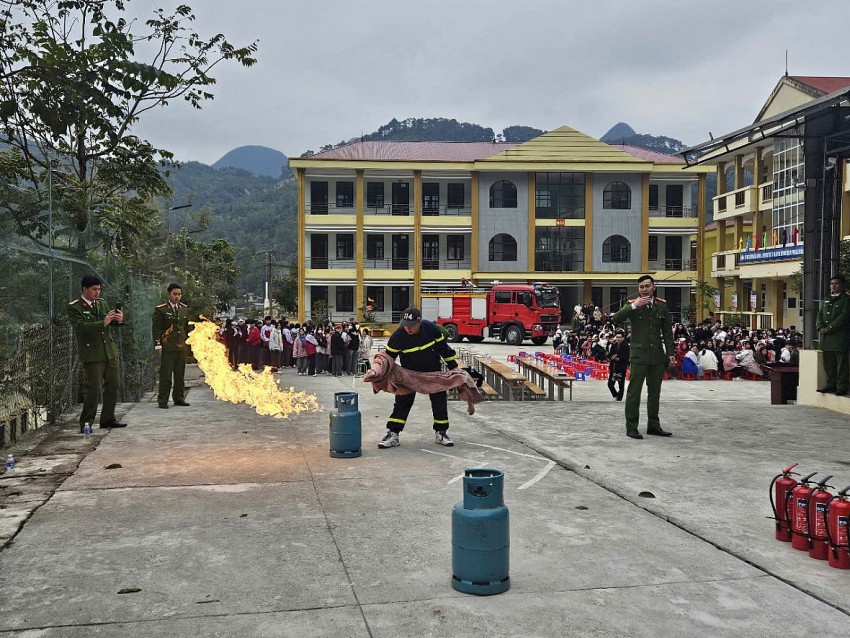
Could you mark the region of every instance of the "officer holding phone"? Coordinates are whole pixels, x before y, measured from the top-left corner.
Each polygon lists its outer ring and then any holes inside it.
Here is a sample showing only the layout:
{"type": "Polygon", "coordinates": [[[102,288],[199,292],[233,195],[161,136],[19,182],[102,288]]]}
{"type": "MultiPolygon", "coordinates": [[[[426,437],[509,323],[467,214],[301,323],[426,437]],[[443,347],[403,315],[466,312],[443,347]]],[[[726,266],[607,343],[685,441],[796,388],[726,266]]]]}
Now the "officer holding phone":
{"type": "Polygon", "coordinates": [[[85,377],[84,401],[80,419],[80,430],[82,434],[84,426],[93,424],[101,398],[103,402],[100,418],[100,428],[119,428],[127,425],[116,420],[115,413],[119,385],[118,350],[113,340],[112,329],[125,321],[120,301],[111,309],[100,297],[103,282],[96,275],[88,274],[81,279],[82,292],[80,297],[70,302],[68,306],[68,318],[76,334],[78,357],[83,365],[85,377]]]}
{"type": "Polygon", "coordinates": [[[158,406],[163,409],[168,409],[169,394],[173,395],[174,406],[189,406],[184,394],[184,378],[188,349],[186,342],[189,316],[186,304],[182,303],[182,287],[175,282],[168,285],[168,301],[155,307],[152,319],[152,330],[155,349],[160,358],[158,394],[158,406]]]}

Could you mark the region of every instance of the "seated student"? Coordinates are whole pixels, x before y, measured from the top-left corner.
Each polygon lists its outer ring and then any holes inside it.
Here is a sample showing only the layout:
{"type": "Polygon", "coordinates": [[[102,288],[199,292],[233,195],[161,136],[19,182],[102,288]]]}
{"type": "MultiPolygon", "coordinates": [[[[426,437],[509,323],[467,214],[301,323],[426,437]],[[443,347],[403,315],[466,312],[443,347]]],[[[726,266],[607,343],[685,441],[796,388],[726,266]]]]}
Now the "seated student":
{"type": "Polygon", "coordinates": [[[699,376],[701,379],[704,375],[705,371],[712,371],[717,372],[718,368],[718,360],[715,354],[711,349],[705,347],[701,350],[699,350],[698,355],[697,364],[699,371],[699,376]]]}
{"type": "Polygon", "coordinates": [[[736,359],[735,352],[730,344],[723,347],[722,353],[723,369],[725,373],[731,373],[733,378],[734,379],[740,377],[741,369],[736,359]]]}
{"type": "Polygon", "coordinates": [[[682,376],[687,375],[691,375],[695,376],[699,374],[697,354],[697,346],[692,346],[683,357],[681,370],[682,376]]]}
{"type": "Polygon", "coordinates": [[[741,349],[735,356],[739,366],[743,369],[758,377],[763,377],[763,371],[756,361],[754,352],[751,348],[748,341],[743,341],[741,344],[741,349]]]}

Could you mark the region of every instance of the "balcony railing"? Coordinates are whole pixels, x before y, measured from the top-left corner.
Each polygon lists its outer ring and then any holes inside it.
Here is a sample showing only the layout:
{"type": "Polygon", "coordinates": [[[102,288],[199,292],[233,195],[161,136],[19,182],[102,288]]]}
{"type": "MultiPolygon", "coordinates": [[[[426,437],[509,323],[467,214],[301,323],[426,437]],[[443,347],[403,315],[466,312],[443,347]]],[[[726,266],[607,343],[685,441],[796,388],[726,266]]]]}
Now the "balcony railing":
{"type": "Polygon", "coordinates": [[[318,256],[310,256],[305,259],[305,267],[313,269],[333,269],[354,268],[356,267],[356,263],[354,259],[341,259],[318,256]]]}
{"type": "MultiPolygon", "coordinates": [[[[740,253],[736,251],[717,253],[712,256],[712,273],[718,273],[735,274],[739,272],[740,266],[740,253]]],[[[719,274],[711,276],[721,276],[719,274]]]]}
{"type": "Polygon", "coordinates": [[[697,217],[698,210],[696,207],[674,206],[649,206],[650,217],[684,218],[693,218],[697,217]]]}
{"type": "MultiPolygon", "coordinates": [[[[352,215],[356,213],[356,202],[347,203],[343,205],[336,203],[305,203],[305,213],[309,215],[352,215]]],[[[413,214],[414,210],[412,204],[401,203],[393,204],[372,203],[367,202],[364,208],[364,215],[389,215],[408,216],[413,214]]],[[[439,206],[424,206],[422,210],[422,216],[471,216],[471,205],[453,206],[441,205],[439,206]]]]}
{"type": "Polygon", "coordinates": [[[655,270],[678,271],[692,271],[697,269],[697,260],[687,259],[661,259],[657,260],[649,260],[649,268],[655,270]]]}
{"type": "Polygon", "coordinates": [[[761,186],[761,204],[772,204],[773,192],[773,183],[771,182],[765,184],[761,186]]]}

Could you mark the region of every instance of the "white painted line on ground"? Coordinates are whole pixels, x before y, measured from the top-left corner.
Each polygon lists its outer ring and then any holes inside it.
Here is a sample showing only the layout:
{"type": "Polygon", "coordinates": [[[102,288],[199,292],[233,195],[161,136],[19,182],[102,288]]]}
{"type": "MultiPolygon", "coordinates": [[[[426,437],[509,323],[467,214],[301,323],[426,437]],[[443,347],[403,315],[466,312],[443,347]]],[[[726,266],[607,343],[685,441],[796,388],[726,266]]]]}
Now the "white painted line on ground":
{"type": "Polygon", "coordinates": [[[530,458],[541,461],[547,461],[547,459],[543,457],[516,452],[503,448],[478,443],[466,442],[464,444],[483,447],[495,450],[501,451],[519,456],[530,458]]]}
{"type": "MultiPolygon", "coordinates": [[[[452,484],[464,478],[465,474],[465,472],[451,479],[447,482],[447,486],[448,485],[452,484]]],[[[476,467],[485,467],[491,463],[489,461],[485,461],[476,467]]]]}
{"type": "Polygon", "coordinates": [[[519,487],[518,490],[522,490],[527,488],[533,485],[540,480],[546,476],[552,468],[556,465],[554,461],[550,461],[545,468],[540,471],[537,475],[527,482],[519,487]]]}
{"type": "Polygon", "coordinates": [[[472,463],[479,463],[479,461],[475,459],[471,459],[438,452],[422,448],[421,451],[432,454],[454,459],[472,463]]]}

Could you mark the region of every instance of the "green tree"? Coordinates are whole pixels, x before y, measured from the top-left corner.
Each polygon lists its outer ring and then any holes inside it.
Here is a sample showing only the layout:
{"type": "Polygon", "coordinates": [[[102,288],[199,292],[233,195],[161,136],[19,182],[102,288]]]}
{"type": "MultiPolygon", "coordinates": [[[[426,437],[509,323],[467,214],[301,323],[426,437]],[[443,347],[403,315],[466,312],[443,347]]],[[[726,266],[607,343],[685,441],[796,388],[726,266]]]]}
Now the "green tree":
{"type": "Polygon", "coordinates": [[[297,311],[298,305],[298,289],[297,268],[289,268],[284,277],[274,279],[272,286],[271,293],[272,298],[276,304],[280,306],[286,313],[293,313],[297,311]]]}
{"type": "Polygon", "coordinates": [[[195,17],[190,7],[181,4],[172,12],[156,8],[146,21],[127,20],[123,15],[129,0],[0,0],[0,128],[9,148],[0,159],[0,169],[6,178],[0,192],[0,210],[11,213],[16,233],[45,246],[49,223],[44,212],[50,206],[54,211],[54,247],[81,255],[94,248],[125,256],[145,250],[143,239],[155,232],[159,217],[150,200],[170,190],[160,165],[170,165],[172,154],[133,134],[133,127],[144,113],[182,98],[196,108],[214,97],[209,88],[216,82],[210,71],[222,61],[233,60],[245,66],[253,65],[257,42],[237,48],[220,33],[206,38],[189,28],[195,17]]]}

